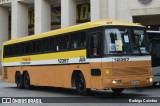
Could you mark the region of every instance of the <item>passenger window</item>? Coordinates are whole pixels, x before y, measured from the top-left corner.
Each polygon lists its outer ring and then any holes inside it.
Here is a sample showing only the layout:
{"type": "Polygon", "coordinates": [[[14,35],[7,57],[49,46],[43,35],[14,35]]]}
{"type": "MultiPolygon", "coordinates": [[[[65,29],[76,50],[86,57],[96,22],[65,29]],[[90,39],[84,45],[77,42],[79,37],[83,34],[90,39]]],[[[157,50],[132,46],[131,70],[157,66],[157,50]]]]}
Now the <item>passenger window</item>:
{"type": "Polygon", "coordinates": [[[30,53],[30,48],[31,50],[30,46],[30,42],[26,42],[25,45],[25,55],[30,53]]]}
{"type": "Polygon", "coordinates": [[[24,43],[20,43],[19,46],[20,51],[20,55],[24,55],[24,43]]]}
{"type": "Polygon", "coordinates": [[[56,37],[56,50],[58,51],[65,50],[69,49],[69,35],[62,35],[64,36],[60,36],[56,37]]]}
{"type": "Polygon", "coordinates": [[[89,34],[91,35],[90,38],[90,56],[100,56],[101,46],[100,37],[100,33],[91,33],[93,34],[89,34]]]}
{"type": "Polygon", "coordinates": [[[54,38],[53,37],[51,38],[47,38],[43,39],[43,52],[54,51],[54,38]]]}
{"type": "Polygon", "coordinates": [[[86,46],[86,32],[81,32],[80,35],[79,40],[79,44],[77,45],[81,48],[85,48],[86,46]]]}
{"type": "Polygon", "coordinates": [[[71,34],[71,49],[85,48],[86,46],[86,33],[84,32],[79,32],[81,33],[77,33],[71,34]]]}
{"type": "Polygon", "coordinates": [[[72,34],[71,35],[71,49],[75,49],[78,48],[78,34],[76,33],[72,34]]]}

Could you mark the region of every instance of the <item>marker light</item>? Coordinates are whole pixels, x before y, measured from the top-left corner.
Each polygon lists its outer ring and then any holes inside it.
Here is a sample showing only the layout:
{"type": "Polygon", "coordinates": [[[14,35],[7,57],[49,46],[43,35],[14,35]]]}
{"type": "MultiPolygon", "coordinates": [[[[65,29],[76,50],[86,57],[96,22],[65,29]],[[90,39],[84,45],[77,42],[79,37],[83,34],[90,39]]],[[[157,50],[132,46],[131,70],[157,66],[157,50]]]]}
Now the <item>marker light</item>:
{"type": "Polygon", "coordinates": [[[112,22],[106,22],[106,24],[112,24],[112,22]]]}
{"type": "Polygon", "coordinates": [[[106,69],[105,72],[107,76],[110,72],[109,69],[106,69]]]}

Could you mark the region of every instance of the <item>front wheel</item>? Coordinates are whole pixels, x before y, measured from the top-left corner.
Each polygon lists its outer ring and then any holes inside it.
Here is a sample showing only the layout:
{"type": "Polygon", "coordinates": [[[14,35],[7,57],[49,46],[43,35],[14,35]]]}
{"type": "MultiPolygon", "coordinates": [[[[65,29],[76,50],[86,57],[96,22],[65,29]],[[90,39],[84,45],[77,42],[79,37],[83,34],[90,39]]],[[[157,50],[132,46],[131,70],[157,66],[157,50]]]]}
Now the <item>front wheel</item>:
{"type": "Polygon", "coordinates": [[[119,94],[123,92],[122,91],[125,89],[123,88],[113,88],[112,90],[115,94],[119,94]]]}
{"type": "Polygon", "coordinates": [[[76,73],[75,79],[75,83],[76,89],[79,94],[84,95],[84,96],[89,94],[91,90],[92,89],[86,88],[86,83],[84,77],[82,73],[78,73],[77,75],[76,73]]]}

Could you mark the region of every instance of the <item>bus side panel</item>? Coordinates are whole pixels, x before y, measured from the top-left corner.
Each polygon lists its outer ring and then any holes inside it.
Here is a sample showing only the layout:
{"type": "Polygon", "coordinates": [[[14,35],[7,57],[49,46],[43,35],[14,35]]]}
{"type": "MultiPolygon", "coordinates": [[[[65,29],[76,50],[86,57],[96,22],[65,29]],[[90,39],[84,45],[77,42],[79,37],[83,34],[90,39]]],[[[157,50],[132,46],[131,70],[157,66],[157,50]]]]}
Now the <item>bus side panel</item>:
{"type": "Polygon", "coordinates": [[[90,73],[92,69],[100,69],[101,73],[101,75],[96,76],[98,75],[91,75],[91,87],[94,88],[98,89],[102,89],[103,85],[102,87],[102,81],[103,83],[102,78],[102,73],[101,62],[97,62],[97,64],[95,61],[94,63],[90,63],[90,73]]]}
{"type": "Polygon", "coordinates": [[[46,86],[54,86],[55,84],[55,75],[54,66],[32,66],[28,68],[25,69],[29,72],[31,83],[31,85],[35,85],[46,86]]]}
{"type": "Polygon", "coordinates": [[[15,83],[15,75],[16,71],[14,71],[18,68],[16,67],[3,67],[2,70],[2,75],[3,73],[2,77],[3,81],[10,83],[15,83]]]}
{"type": "Polygon", "coordinates": [[[22,74],[26,71],[28,72],[30,77],[30,81],[31,85],[45,86],[62,87],[67,88],[71,88],[71,79],[73,71],[74,70],[81,70],[84,75],[84,76],[86,80],[86,84],[87,88],[91,88],[90,81],[90,73],[89,64],[84,64],[79,65],[80,64],[76,65],[63,65],[49,66],[32,66],[14,67],[3,67],[3,78],[5,82],[14,83],[15,83],[15,75],[16,71],[18,71],[22,74]],[[78,67],[80,68],[77,68],[78,67]]]}
{"type": "Polygon", "coordinates": [[[34,66],[30,69],[28,69],[29,74],[30,74],[31,83],[32,85],[47,86],[60,87],[71,88],[71,82],[70,78],[71,76],[69,70],[69,65],[54,65],[50,66],[51,65],[47,66],[34,66]]]}
{"type": "Polygon", "coordinates": [[[69,69],[69,65],[58,65],[56,66],[55,67],[55,86],[59,87],[63,87],[70,88],[71,86],[71,85],[70,82],[71,84],[70,77],[71,77],[70,74],[69,69]]]}
{"type": "Polygon", "coordinates": [[[113,75],[112,71],[113,67],[112,68],[113,64],[112,62],[103,62],[102,65],[102,71],[103,83],[103,87],[104,89],[106,85],[105,85],[107,82],[107,86],[110,87],[112,86],[112,84],[110,80],[105,80],[108,79],[112,79],[112,73],[113,75]]]}

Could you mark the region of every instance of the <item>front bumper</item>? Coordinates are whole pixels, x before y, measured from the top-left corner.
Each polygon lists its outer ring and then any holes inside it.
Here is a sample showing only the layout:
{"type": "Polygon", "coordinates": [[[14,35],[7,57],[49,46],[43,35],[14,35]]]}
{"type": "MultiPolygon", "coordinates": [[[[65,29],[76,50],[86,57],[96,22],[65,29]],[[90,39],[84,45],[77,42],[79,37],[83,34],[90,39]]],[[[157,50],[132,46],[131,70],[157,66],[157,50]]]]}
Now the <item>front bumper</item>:
{"type": "Polygon", "coordinates": [[[144,77],[140,76],[142,77],[137,77],[123,78],[119,78],[105,79],[103,81],[103,89],[110,88],[129,88],[140,87],[151,86],[153,84],[154,80],[153,76],[142,76],[144,77]],[[117,81],[117,83],[113,82],[116,81],[117,81]],[[152,81],[149,80],[152,79],[152,81]]]}

